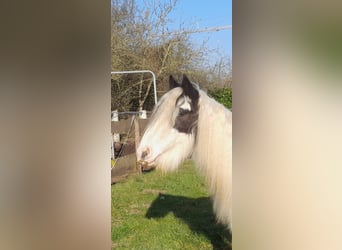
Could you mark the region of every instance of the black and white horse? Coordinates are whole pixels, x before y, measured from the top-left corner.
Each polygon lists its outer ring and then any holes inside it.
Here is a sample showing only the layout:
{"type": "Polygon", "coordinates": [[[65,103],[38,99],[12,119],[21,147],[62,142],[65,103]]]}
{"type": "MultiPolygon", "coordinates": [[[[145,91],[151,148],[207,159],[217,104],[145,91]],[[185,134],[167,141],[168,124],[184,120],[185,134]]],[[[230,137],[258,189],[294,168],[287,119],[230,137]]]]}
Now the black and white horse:
{"type": "Polygon", "coordinates": [[[160,100],[154,109],[149,123],[138,147],[137,152],[138,163],[144,169],[156,168],[165,172],[174,170],[178,168],[184,160],[191,156],[195,162],[198,170],[205,176],[209,191],[212,198],[214,211],[219,221],[232,229],[232,112],[211,98],[195,84],[190,82],[184,74],[182,84],[178,84],[171,75],[169,81],[170,89],[160,100]]]}

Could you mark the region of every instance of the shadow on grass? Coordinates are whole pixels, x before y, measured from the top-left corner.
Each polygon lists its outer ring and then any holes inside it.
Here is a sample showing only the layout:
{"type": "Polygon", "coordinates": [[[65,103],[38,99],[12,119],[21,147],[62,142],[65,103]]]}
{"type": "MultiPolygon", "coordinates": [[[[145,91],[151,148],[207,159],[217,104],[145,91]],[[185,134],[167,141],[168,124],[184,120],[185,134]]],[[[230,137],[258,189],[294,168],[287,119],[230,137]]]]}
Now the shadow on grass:
{"type": "Polygon", "coordinates": [[[227,229],[222,225],[217,223],[213,212],[211,199],[207,197],[195,198],[189,198],[181,196],[177,196],[164,194],[159,194],[159,195],[150,206],[146,214],[146,218],[160,218],[164,217],[171,212],[178,218],[185,222],[194,233],[201,234],[211,241],[214,250],[225,249],[231,249],[231,235],[228,229],[227,229]]]}

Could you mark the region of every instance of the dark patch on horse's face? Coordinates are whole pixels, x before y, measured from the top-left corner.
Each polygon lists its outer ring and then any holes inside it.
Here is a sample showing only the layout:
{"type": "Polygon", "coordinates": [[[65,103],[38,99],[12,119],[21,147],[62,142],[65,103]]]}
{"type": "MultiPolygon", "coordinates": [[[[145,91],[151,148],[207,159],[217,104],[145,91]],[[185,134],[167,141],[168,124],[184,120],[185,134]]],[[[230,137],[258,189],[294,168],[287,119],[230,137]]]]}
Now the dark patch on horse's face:
{"type": "Polygon", "coordinates": [[[190,134],[194,132],[197,126],[198,116],[198,112],[191,111],[185,110],[180,109],[178,116],[177,115],[174,127],[176,129],[180,132],[183,133],[190,134]]]}
{"type": "Polygon", "coordinates": [[[179,111],[175,121],[174,128],[178,130],[179,132],[189,134],[196,133],[198,117],[198,113],[199,105],[198,107],[199,94],[198,90],[194,86],[184,74],[183,78],[182,85],[181,85],[174,80],[172,76],[170,78],[170,88],[180,87],[183,89],[183,93],[178,98],[176,102],[176,106],[178,107],[179,111]]]}

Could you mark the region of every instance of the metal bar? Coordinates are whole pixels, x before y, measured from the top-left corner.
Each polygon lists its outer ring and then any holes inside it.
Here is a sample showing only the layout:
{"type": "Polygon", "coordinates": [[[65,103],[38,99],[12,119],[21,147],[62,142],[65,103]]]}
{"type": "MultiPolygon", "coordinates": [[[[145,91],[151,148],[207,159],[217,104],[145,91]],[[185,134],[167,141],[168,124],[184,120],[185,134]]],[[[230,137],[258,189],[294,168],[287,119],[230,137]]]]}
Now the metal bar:
{"type": "Polygon", "coordinates": [[[154,94],[155,106],[157,103],[157,96],[156,83],[156,79],[155,75],[152,71],[148,70],[135,70],[131,71],[113,71],[112,70],[111,75],[114,74],[122,74],[139,73],[148,73],[152,74],[153,80],[154,90],[154,94]]]}
{"type": "Polygon", "coordinates": [[[152,37],[160,37],[172,35],[189,34],[197,33],[210,32],[214,32],[224,30],[230,30],[232,29],[232,25],[225,25],[227,26],[222,26],[206,28],[194,30],[188,30],[180,31],[169,32],[162,34],[157,34],[153,35],[152,33],[152,37]]]}

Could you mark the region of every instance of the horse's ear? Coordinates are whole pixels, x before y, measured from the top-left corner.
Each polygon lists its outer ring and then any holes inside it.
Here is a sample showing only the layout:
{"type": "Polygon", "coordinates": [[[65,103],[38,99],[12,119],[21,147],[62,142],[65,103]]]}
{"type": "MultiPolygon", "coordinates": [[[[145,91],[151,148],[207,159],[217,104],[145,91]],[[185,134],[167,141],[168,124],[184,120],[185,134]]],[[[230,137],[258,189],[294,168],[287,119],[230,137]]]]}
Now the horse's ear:
{"type": "Polygon", "coordinates": [[[180,87],[180,84],[174,79],[172,75],[170,75],[169,80],[169,88],[170,90],[177,87],[180,87]]]}
{"type": "Polygon", "coordinates": [[[199,93],[198,91],[190,81],[186,75],[184,74],[183,76],[182,87],[186,96],[190,97],[191,100],[196,101],[197,101],[199,97],[199,93]]]}

